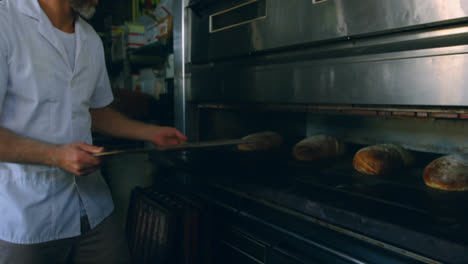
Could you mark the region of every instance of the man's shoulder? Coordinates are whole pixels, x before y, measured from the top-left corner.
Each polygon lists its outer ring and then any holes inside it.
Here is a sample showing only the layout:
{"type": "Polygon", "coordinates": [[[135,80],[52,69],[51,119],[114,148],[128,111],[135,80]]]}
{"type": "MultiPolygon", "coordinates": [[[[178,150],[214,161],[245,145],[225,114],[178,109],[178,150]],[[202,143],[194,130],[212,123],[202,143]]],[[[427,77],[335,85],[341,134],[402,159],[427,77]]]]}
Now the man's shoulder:
{"type": "Polygon", "coordinates": [[[9,17],[12,15],[12,11],[14,11],[13,4],[11,0],[0,0],[0,17],[9,17]]]}
{"type": "MultiPolygon", "coordinates": [[[[0,0],[0,10],[16,10],[24,4],[24,1],[12,0],[0,0]]],[[[28,0],[30,1],[32,0],[28,0]]]]}
{"type": "Polygon", "coordinates": [[[0,38],[0,50],[3,51],[8,50],[11,44],[12,34],[14,34],[13,32],[12,25],[14,25],[12,18],[14,15],[11,13],[15,13],[12,6],[11,0],[0,0],[0,33],[1,31],[0,38]]]}
{"type": "Polygon", "coordinates": [[[10,0],[0,0],[0,10],[4,10],[10,8],[12,4],[12,1],[10,0]]]}
{"type": "Polygon", "coordinates": [[[9,4],[10,6],[9,0],[0,0],[0,12],[4,12],[7,8],[8,10],[9,4]]]}
{"type": "Polygon", "coordinates": [[[100,37],[92,26],[82,18],[80,18],[80,24],[83,30],[87,37],[89,42],[94,46],[102,47],[102,42],[101,37],[100,37]]]}
{"type": "Polygon", "coordinates": [[[83,29],[88,38],[90,38],[95,41],[101,40],[99,36],[92,26],[84,19],[80,17],[80,22],[81,26],[83,29]]]}
{"type": "Polygon", "coordinates": [[[3,26],[7,26],[11,23],[9,23],[14,12],[12,5],[12,1],[10,0],[0,0],[0,28],[3,24],[3,26]]]}

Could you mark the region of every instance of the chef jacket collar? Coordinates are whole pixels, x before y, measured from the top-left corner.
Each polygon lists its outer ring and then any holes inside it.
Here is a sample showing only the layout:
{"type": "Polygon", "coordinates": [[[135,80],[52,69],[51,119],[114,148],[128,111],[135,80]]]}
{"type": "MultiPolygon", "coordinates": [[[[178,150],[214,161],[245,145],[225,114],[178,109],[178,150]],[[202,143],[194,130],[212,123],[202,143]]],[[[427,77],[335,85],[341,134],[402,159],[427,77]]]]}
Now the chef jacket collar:
{"type": "MultiPolygon", "coordinates": [[[[66,64],[70,66],[67,57],[65,49],[62,44],[52,32],[53,26],[49,19],[38,3],[38,0],[13,0],[17,2],[17,7],[20,12],[38,21],[39,23],[39,32],[58,50],[66,64]]],[[[78,16],[75,22],[75,33],[77,37],[77,46],[75,56],[75,62],[79,55],[82,47],[87,39],[87,34],[89,30],[88,25],[84,22],[80,16],[78,16]]],[[[68,67],[71,69],[73,67],[68,67]]]]}

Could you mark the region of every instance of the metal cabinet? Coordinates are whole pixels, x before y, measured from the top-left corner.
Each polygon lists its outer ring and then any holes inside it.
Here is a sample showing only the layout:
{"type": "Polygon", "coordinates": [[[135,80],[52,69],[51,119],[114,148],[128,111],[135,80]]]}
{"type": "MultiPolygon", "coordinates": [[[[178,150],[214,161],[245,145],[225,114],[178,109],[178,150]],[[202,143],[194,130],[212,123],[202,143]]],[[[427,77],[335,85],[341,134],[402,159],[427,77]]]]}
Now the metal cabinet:
{"type": "Polygon", "coordinates": [[[256,264],[310,264],[333,263],[337,264],[358,263],[348,256],[337,251],[335,252],[327,247],[311,241],[310,242],[300,236],[294,237],[287,231],[283,232],[269,228],[267,224],[257,223],[243,217],[237,218],[222,216],[218,212],[214,222],[217,235],[213,242],[215,255],[214,260],[215,264],[237,263],[256,264]]]}
{"type": "Polygon", "coordinates": [[[224,196],[228,193],[217,193],[216,197],[207,197],[206,203],[214,205],[212,215],[214,224],[212,233],[217,235],[213,239],[214,264],[239,263],[290,264],[321,264],[332,263],[336,264],[367,263],[393,263],[398,264],[421,263],[438,263],[422,258],[414,258],[398,253],[394,250],[385,249],[383,244],[379,246],[329,228],[325,225],[299,217],[295,214],[287,213],[246,199],[224,196]]]}

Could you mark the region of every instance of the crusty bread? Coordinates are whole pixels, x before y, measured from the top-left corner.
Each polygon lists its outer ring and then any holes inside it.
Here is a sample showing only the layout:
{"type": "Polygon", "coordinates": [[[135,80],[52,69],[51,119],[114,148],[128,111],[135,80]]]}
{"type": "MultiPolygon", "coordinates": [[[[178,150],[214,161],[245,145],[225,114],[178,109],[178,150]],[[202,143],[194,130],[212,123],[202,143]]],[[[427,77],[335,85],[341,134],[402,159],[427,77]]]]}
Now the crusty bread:
{"type": "Polygon", "coordinates": [[[280,146],[283,142],[283,138],[278,133],[270,131],[264,131],[266,132],[261,132],[248,135],[242,138],[243,140],[248,141],[255,141],[251,143],[241,144],[237,145],[238,149],[242,151],[252,151],[267,150],[275,148],[280,146]]]}
{"type": "Polygon", "coordinates": [[[336,138],[331,136],[325,135],[315,135],[306,138],[302,140],[295,145],[293,149],[293,156],[298,160],[310,161],[328,157],[333,157],[343,155],[345,152],[345,144],[340,141],[336,138]]]}
{"type": "Polygon", "coordinates": [[[430,187],[443,190],[454,191],[464,191],[468,190],[468,155],[461,155],[455,154],[453,155],[449,155],[443,156],[433,161],[427,165],[423,173],[423,178],[426,185],[430,187]]]}
{"type": "Polygon", "coordinates": [[[356,153],[353,160],[353,165],[356,170],[362,173],[372,175],[380,175],[387,174],[395,170],[408,167],[413,163],[414,159],[411,153],[400,146],[393,144],[377,144],[379,145],[374,145],[363,148],[356,153]]]}

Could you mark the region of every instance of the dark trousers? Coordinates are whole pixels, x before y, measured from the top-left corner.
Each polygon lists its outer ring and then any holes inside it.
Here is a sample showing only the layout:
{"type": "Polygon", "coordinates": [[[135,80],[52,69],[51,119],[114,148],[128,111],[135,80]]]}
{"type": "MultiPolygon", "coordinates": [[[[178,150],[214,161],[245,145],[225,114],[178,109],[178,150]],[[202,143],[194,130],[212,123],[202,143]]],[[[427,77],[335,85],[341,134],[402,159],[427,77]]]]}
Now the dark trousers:
{"type": "Polygon", "coordinates": [[[113,213],[93,229],[90,230],[87,221],[82,221],[82,235],[77,237],[70,238],[35,244],[14,244],[0,240],[0,264],[74,264],[95,264],[104,264],[108,263],[117,264],[130,264],[130,256],[123,229],[118,218],[115,213],[113,213]]]}

